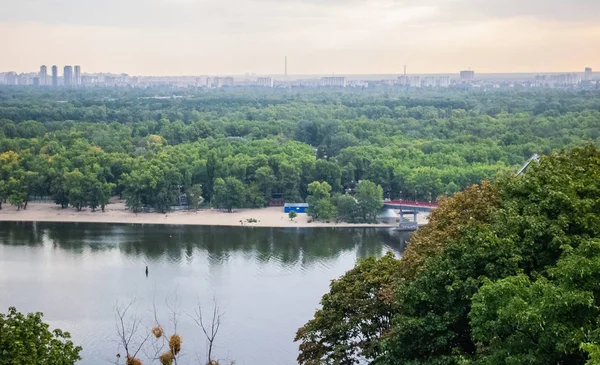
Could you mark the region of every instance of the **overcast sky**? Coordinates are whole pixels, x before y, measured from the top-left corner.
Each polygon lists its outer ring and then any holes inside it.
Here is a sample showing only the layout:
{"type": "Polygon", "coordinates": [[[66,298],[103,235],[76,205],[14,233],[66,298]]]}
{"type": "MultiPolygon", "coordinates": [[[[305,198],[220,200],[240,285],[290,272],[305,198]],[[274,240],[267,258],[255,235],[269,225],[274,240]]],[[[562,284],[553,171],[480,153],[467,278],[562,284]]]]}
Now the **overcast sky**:
{"type": "Polygon", "coordinates": [[[0,71],[36,71],[41,64],[51,65],[80,64],[83,72],[125,72],[133,75],[282,74],[287,54],[289,74],[346,74],[401,73],[405,63],[411,73],[452,73],[469,68],[482,72],[523,72],[582,71],[585,66],[600,68],[600,0],[0,0],[0,71]]]}

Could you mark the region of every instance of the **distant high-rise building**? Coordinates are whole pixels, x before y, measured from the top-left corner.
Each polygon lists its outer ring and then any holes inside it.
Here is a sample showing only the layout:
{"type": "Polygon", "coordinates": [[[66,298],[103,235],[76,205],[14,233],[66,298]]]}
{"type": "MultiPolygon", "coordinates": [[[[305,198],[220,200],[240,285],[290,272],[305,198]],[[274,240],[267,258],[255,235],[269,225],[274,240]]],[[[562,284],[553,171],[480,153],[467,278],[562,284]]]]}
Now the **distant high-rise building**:
{"type": "Polygon", "coordinates": [[[232,86],[234,85],[234,81],[233,77],[214,77],[212,84],[213,87],[220,88],[224,86],[232,86]]]}
{"type": "Polygon", "coordinates": [[[408,86],[410,83],[409,77],[405,74],[403,75],[398,77],[398,84],[402,86],[408,86]]]}
{"type": "Polygon", "coordinates": [[[75,85],[80,86],[81,86],[82,82],[81,77],[81,68],[79,65],[75,65],[77,66],[74,66],[74,81],[75,85]]]}
{"type": "Polygon", "coordinates": [[[40,85],[48,85],[48,81],[47,68],[44,64],[40,68],[39,77],[39,81],[40,85]]]}
{"type": "Polygon", "coordinates": [[[18,76],[16,72],[8,72],[5,77],[6,79],[6,84],[9,85],[17,85],[18,83],[18,76]]]}
{"type": "Polygon", "coordinates": [[[460,71],[460,80],[463,81],[471,81],[475,79],[475,72],[470,70],[465,70],[467,71],[460,71]]]}
{"type": "Polygon", "coordinates": [[[63,78],[63,82],[64,86],[68,87],[72,85],[73,77],[73,70],[72,66],[64,66],[63,78]]]}
{"type": "Polygon", "coordinates": [[[592,79],[592,68],[588,67],[585,68],[584,80],[587,81],[591,81],[592,79]]]}
{"type": "Polygon", "coordinates": [[[273,79],[269,77],[260,77],[262,78],[258,78],[256,84],[260,87],[270,87],[272,88],[274,84],[273,79]]]}
{"type": "Polygon", "coordinates": [[[421,87],[421,77],[419,76],[410,76],[409,79],[409,83],[410,87],[414,87],[416,88],[421,87]]]}
{"type": "Polygon", "coordinates": [[[346,78],[344,77],[323,77],[321,80],[321,84],[322,86],[331,87],[346,87],[346,78]]]}
{"type": "Polygon", "coordinates": [[[41,77],[37,76],[33,78],[33,85],[36,86],[40,86],[40,78],[41,77]]]}
{"type": "Polygon", "coordinates": [[[57,87],[58,85],[58,69],[56,65],[53,65],[52,68],[52,85],[53,87],[57,87]]]}
{"type": "Polygon", "coordinates": [[[450,77],[448,76],[440,76],[436,81],[436,86],[444,88],[446,88],[450,87],[450,77]]]}
{"type": "Polygon", "coordinates": [[[435,85],[435,78],[431,76],[426,76],[423,80],[422,85],[425,87],[434,87],[435,85]]]}

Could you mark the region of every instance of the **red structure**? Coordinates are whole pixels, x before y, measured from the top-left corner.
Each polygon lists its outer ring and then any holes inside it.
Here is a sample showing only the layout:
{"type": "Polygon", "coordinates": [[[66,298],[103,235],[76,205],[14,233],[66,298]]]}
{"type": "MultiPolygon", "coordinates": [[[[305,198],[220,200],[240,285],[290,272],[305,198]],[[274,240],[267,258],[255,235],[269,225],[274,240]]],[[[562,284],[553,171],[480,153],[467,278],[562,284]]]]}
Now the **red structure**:
{"type": "Polygon", "coordinates": [[[389,201],[384,201],[384,204],[395,205],[411,206],[429,208],[438,208],[440,204],[434,203],[422,202],[406,200],[387,200],[389,201]]]}

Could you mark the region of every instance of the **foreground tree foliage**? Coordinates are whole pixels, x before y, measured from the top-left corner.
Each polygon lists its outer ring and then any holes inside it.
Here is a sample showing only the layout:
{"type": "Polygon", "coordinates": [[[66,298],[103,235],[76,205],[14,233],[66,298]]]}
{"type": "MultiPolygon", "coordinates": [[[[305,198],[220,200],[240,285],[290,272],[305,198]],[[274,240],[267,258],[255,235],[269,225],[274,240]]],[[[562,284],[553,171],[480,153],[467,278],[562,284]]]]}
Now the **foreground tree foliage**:
{"type": "MultiPolygon", "coordinates": [[[[363,358],[376,364],[597,364],[600,346],[600,190],[600,151],[593,145],[547,156],[530,166],[523,176],[505,178],[471,187],[451,198],[442,201],[439,209],[432,215],[430,225],[416,233],[403,258],[395,262],[391,312],[380,316],[383,320],[392,319],[389,328],[370,338],[374,351],[368,354],[340,349],[358,349],[357,342],[327,338],[324,342],[328,351],[314,351],[314,341],[337,327],[320,319],[322,312],[334,313],[345,308],[342,304],[325,301],[334,291],[324,297],[323,308],[299,331],[300,363],[354,364],[363,358]]],[[[363,313],[378,313],[375,305],[357,311],[347,313],[343,323],[356,323],[363,313]]],[[[351,271],[338,280],[352,287],[357,279],[351,271]]],[[[343,333],[359,333],[359,324],[343,333]]]]}
{"type": "Polygon", "coordinates": [[[360,260],[355,267],[338,280],[332,281],[329,294],[325,295],[321,301],[322,308],[315,313],[315,318],[298,330],[295,341],[301,341],[298,361],[303,364],[355,364],[354,359],[373,359],[381,350],[381,335],[389,329],[391,317],[394,312],[393,290],[398,281],[398,262],[391,252],[380,259],[372,257],[360,260]]]}
{"type": "Polygon", "coordinates": [[[19,313],[14,307],[10,307],[7,314],[0,313],[0,365],[11,365],[15,364],[30,365],[44,364],[53,365],[70,365],[81,359],[79,355],[81,347],[75,345],[71,342],[69,333],[57,329],[50,331],[48,325],[42,321],[42,313],[30,313],[26,315],[19,313]]]}

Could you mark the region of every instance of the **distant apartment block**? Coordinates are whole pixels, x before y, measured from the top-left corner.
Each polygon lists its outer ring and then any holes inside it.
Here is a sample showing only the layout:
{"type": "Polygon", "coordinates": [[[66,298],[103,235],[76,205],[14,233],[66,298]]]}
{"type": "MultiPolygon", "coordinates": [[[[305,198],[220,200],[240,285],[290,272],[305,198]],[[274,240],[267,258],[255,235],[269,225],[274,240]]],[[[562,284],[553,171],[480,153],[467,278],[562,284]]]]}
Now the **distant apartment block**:
{"type": "Polygon", "coordinates": [[[584,76],[584,81],[591,81],[592,79],[592,68],[586,66],[584,76]]]}
{"type": "Polygon", "coordinates": [[[321,80],[321,86],[330,87],[346,87],[346,78],[344,77],[323,77],[321,80]]]}
{"type": "Polygon", "coordinates": [[[58,85],[58,69],[56,65],[53,65],[52,68],[52,85],[53,87],[57,87],[58,85]]]}
{"type": "Polygon", "coordinates": [[[535,87],[559,87],[579,85],[582,81],[580,76],[576,74],[572,73],[567,74],[547,75],[537,75],[535,78],[535,87]]]}
{"type": "Polygon", "coordinates": [[[48,78],[47,67],[44,65],[43,64],[40,68],[39,77],[39,81],[40,85],[48,85],[48,78]]]}
{"type": "Polygon", "coordinates": [[[220,88],[226,86],[232,86],[234,85],[234,81],[233,77],[214,77],[212,85],[213,87],[220,88]]]}
{"type": "Polygon", "coordinates": [[[77,64],[74,68],[74,83],[76,86],[80,86],[82,85],[81,72],[81,67],[78,65],[77,64]]]}
{"type": "Polygon", "coordinates": [[[18,85],[18,76],[16,72],[8,72],[5,76],[6,84],[9,85],[18,85]]]}
{"type": "Polygon", "coordinates": [[[398,77],[398,84],[403,86],[407,86],[410,84],[409,77],[407,75],[403,75],[398,77]]]}
{"type": "Polygon", "coordinates": [[[417,88],[421,87],[421,77],[419,76],[410,76],[409,79],[409,86],[413,88],[417,88]]]}
{"type": "Polygon", "coordinates": [[[435,87],[435,78],[431,76],[427,76],[425,77],[424,78],[422,84],[423,87],[435,87]]]}
{"type": "Polygon", "coordinates": [[[64,66],[63,77],[63,85],[67,87],[72,86],[73,82],[73,70],[72,66],[64,66]]]}
{"type": "Polygon", "coordinates": [[[460,80],[463,81],[473,81],[475,78],[475,71],[469,70],[463,70],[465,71],[460,71],[460,80]]]}
{"type": "Polygon", "coordinates": [[[257,86],[262,87],[268,87],[272,88],[274,86],[274,82],[272,78],[268,77],[261,77],[257,79],[256,84],[257,86]]]}
{"type": "Polygon", "coordinates": [[[553,75],[550,78],[551,82],[555,84],[556,85],[563,86],[567,86],[579,84],[581,81],[580,77],[577,74],[571,73],[567,74],[553,75]]]}
{"type": "Polygon", "coordinates": [[[450,87],[451,83],[450,81],[450,77],[446,76],[443,76],[436,79],[436,85],[437,87],[446,88],[450,87]]]}

